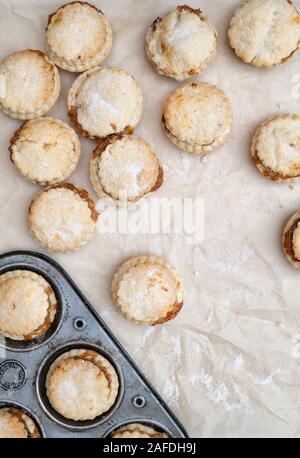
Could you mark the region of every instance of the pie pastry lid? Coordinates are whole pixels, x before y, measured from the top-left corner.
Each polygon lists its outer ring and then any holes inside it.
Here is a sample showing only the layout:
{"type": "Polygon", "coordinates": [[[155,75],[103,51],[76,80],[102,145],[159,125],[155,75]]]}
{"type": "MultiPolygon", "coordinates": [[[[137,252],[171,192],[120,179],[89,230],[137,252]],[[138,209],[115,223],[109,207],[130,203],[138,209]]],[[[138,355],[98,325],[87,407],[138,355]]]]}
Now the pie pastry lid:
{"type": "Polygon", "coordinates": [[[131,136],[116,136],[105,140],[94,150],[90,165],[90,174],[91,182],[95,191],[99,197],[109,197],[116,201],[127,199],[130,202],[136,202],[144,196],[158,189],[161,185],[163,181],[163,168],[152,146],[139,137],[131,136]]]}
{"type": "Polygon", "coordinates": [[[32,340],[37,337],[46,334],[54,321],[57,310],[57,301],[53,290],[48,282],[42,277],[34,272],[22,270],[18,270],[5,273],[0,276],[0,333],[4,336],[14,340],[24,341],[25,340],[32,340]]]}
{"type": "Polygon", "coordinates": [[[84,246],[93,236],[95,232],[98,215],[93,201],[87,191],[78,188],[71,184],[64,184],[51,186],[40,192],[32,201],[29,210],[28,224],[34,238],[40,245],[52,252],[70,252],[75,251],[84,246]]]}
{"type": "Polygon", "coordinates": [[[261,174],[273,181],[282,182],[291,182],[298,181],[300,177],[300,116],[295,114],[285,114],[276,116],[269,118],[258,128],[252,141],[251,154],[254,162],[261,174]]]}
{"type": "Polygon", "coordinates": [[[41,117],[27,122],[16,131],[10,143],[10,153],[12,161],[20,173],[27,179],[33,183],[46,186],[59,183],[67,179],[74,171],[79,161],[81,150],[79,139],[75,131],[65,123],[57,119],[49,117],[41,117]]]}
{"type": "Polygon", "coordinates": [[[40,432],[37,426],[31,418],[23,411],[19,409],[13,408],[4,408],[0,410],[0,438],[14,438],[18,439],[33,438],[37,438],[41,437],[40,432]]]}
{"type": "Polygon", "coordinates": [[[139,324],[152,325],[162,324],[175,318],[181,309],[183,304],[183,289],[182,282],[176,271],[162,258],[153,256],[138,256],[127,261],[120,266],[113,279],[112,286],[112,297],[116,306],[126,318],[134,321],[139,324]]]}
{"type": "Polygon", "coordinates": [[[46,382],[47,395],[52,407],[64,417],[76,421],[92,420],[106,412],[115,404],[119,389],[119,378],[112,364],[105,358],[94,350],[84,349],[75,349],[61,355],[50,367],[47,377],[46,382]]]}
{"type": "Polygon", "coordinates": [[[115,67],[108,68],[96,67],[80,75],[73,84],[69,92],[68,103],[70,118],[78,133],[89,138],[100,141],[111,135],[131,134],[138,124],[142,116],[143,104],[143,97],[141,89],[134,78],[125,71],[115,67]]]}
{"type": "Polygon", "coordinates": [[[49,51],[49,55],[55,64],[64,70],[71,72],[84,72],[101,64],[106,58],[111,50],[113,37],[112,30],[110,25],[101,10],[86,2],[72,2],[61,7],[49,17],[48,26],[46,30],[46,38],[49,51]]]}
{"type": "Polygon", "coordinates": [[[200,9],[194,9],[186,5],[181,5],[162,18],[157,18],[151,26],[147,34],[146,43],[146,52],[149,59],[151,61],[158,73],[175,79],[181,81],[188,78],[194,77],[203,73],[216,56],[217,52],[217,32],[200,9]]]}
{"type": "Polygon", "coordinates": [[[205,155],[225,143],[231,132],[233,121],[233,114],[231,105],[228,99],[222,90],[215,86],[208,83],[188,83],[175,90],[168,98],[165,104],[162,122],[165,132],[170,141],[181,150],[191,153],[205,155]]]}
{"type": "Polygon", "coordinates": [[[237,56],[245,62],[258,67],[271,67],[286,62],[294,53],[298,49],[300,41],[300,16],[291,0],[251,0],[246,0],[242,4],[236,11],[231,20],[228,33],[230,45],[234,50],[237,56]]]}
{"type": "Polygon", "coordinates": [[[43,115],[52,108],[59,96],[61,86],[59,73],[56,67],[53,63],[43,52],[34,50],[24,50],[26,51],[17,52],[7,56],[0,66],[0,77],[3,82],[4,86],[5,97],[0,98],[0,109],[10,117],[25,120],[33,119],[43,115]],[[20,90],[20,79],[22,79],[22,90],[20,90]]]}
{"type": "Polygon", "coordinates": [[[168,435],[166,433],[158,432],[153,428],[149,426],[139,423],[133,423],[124,426],[115,431],[112,435],[112,439],[139,439],[148,438],[152,439],[161,438],[168,438],[168,435]]]}
{"type": "Polygon", "coordinates": [[[287,259],[294,268],[300,269],[300,209],[289,219],[284,228],[282,239],[282,247],[287,259]]]}

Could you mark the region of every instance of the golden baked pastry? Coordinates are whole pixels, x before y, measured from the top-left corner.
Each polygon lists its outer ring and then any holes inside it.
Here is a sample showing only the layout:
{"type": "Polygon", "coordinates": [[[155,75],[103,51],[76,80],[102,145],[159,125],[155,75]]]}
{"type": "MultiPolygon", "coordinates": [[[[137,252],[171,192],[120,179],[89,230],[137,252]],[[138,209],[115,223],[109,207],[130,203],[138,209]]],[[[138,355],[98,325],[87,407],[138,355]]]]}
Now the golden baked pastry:
{"type": "Polygon", "coordinates": [[[110,436],[114,439],[147,439],[145,438],[153,439],[168,438],[169,436],[165,433],[160,432],[156,431],[153,427],[139,423],[132,423],[119,428],[110,436]]]}
{"type": "Polygon", "coordinates": [[[48,282],[41,276],[33,272],[24,270],[15,270],[0,275],[0,334],[14,340],[32,340],[37,337],[46,334],[52,325],[56,315],[57,309],[57,301],[52,288],[48,282]]]}
{"type": "Polygon", "coordinates": [[[57,68],[47,56],[43,52],[34,50],[24,50],[26,51],[16,52],[6,57],[0,66],[0,78],[3,85],[3,93],[0,99],[0,109],[10,117],[27,120],[41,116],[51,109],[58,98],[60,91],[60,77],[57,68]]]}
{"type": "Polygon", "coordinates": [[[300,41],[300,16],[291,0],[244,0],[231,19],[229,29],[229,41],[237,56],[245,62],[258,67],[271,67],[286,62],[293,54],[298,49],[300,41]]]}
{"type": "Polygon", "coordinates": [[[146,51],[149,59],[160,74],[179,80],[190,78],[201,74],[207,70],[208,66],[214,59],[217,53],[217,33],[215,29],[200,9],[194,9],[186,5],[182,5],[167,14],[162,18],[158,17],[151,26],[147,34],[146,43],[146,51]]]}
{"type": "Polygon", "coordinates": [[[145,195],[158,189],[161,185],[163,181],[163,168],[154,151],[150,144],[138,137],[132,136],[116,136],[108,138],[98,145],[93,154],[90,164],[90,176],[93,187],[99,197],[106,197],[108,196],[117,201],[126,199],[134,203],[145,195]]]}
{"type": "Polygon", "coordinates": [[[124,71],[117,68],[103,68],[97,67],[80,75],[75,81],[70,89],[68,102],[70,118],[78,132],[80,134],[95,140],[100,141],[111,135],[133,133],[141,118],[143,106],[143,98],[141,89],[134,78],[124,71]]]}
{"type": "Polygon", "coordinates": [[[297,211],[288,221],[284,229],[282,239],[282,243],[284,252],[288,260],[292,265],[295,269],[300,269],[300,211],[297,211]]]}
{"type": "Polygon", "coordinates": [[[39,429],[32,419],[22,410],[18,408],[8,407],[10,408],[0,408],[0,438],[15,439],[40,438],[41,434],[39,429]]]}
{"type": "Polygon", "coordinates": [[[46,117],[41,117],[27,122],[16,131],[10,143],[10,155],[13,163],[21,174],[31,182],[41,185],[48,185],[60,183],[66,179],[72,174],[76,167],[80,158],[81,146],[77,135],[73,129],[65,123],[57,119],[46,117]]]}
{"type": "Polygon", "coordinates": [[[50,57],[56,65],[65,70],[72,72],[82,72],[95,67],[103,62],[111,50],[112,44],[112,30],[102,11],[94,6],[86,2],[76,1],[62,6],[54,13],[50,15],[47,29],[46,30],[46,38],[50,57]]]}
{"type": "Polygon", "coordinates": [[[286,114],[272,117],[266,120],[257,130],[252,142],[252,149],[251,151],[254,162],[261,174],[274,181],[281,181],[290,182],[300,179],[300,116],[295,114],[292,115],[286,114]]]}
{"type": "Polygon", "coordinates": [[[75,349],[61,355],[52,365],[49,370],[46,381],[46,387],[48,399],[55,410],[64,417],[76,421],[93,420],[108,411],[114,406],[119,390],[119,381],[117,373],[111,363],[105,358],[94,350],[86,349],[75,349]]]}
{"type": "Polygon", "coordinates": [[[175,318],[181,309],[183,304],[183,289],[181,280],[174,269],[169,266],[162,258],[151,256],[138,256],[127,261],[120,266],[114,277],[112,285],[112,294],[113,300],[116,306],[126,318],[130,319],[140,324],[152,325],[156,325],[164,323],[175,318]]]}
{"type": "Polygon", "coordinates": [[[232,106],[222,90],[211,84],[210,83],[188,83],[180,87],[170,94],[165,104],[162,122],[166,134],[170,141],[181,150],[191,153],[204,155],[221,145],[226,141],[231,131],[233,120],[232,106]]]}
{"type": "Polygon", "coordinates": [[[73,185],[69,184],[62,184],[48,187],[37,195],[33,200],[29,209],[29,227],[37,243],[51,251],[56,252],[65,252],[74,251],[85,245],[91,239],[95,232],[98,215],[93,201],[85,190],[77,188],[73,185]]]}

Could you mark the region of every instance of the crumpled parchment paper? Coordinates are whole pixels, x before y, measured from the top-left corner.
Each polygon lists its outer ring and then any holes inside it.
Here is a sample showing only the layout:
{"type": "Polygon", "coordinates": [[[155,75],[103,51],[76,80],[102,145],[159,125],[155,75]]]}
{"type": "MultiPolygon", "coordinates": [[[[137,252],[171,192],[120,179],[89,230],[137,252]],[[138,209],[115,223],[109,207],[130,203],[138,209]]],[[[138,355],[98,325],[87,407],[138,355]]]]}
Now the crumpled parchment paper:
{"type": "MultiPolygon", "coordinates": [[[[272,183],[260,176],[250,161],[249,150],[251,138],[258,124],[271,114],[300,111],[297,84],[300,73],[300,52],[285,65],[271,70],[262,70],[246,65],[235,57],[227,42],[227,24],[240,0],[190,0],[189,5],[203,9],[217,29],[219,46],[217,59],[199,79],[216,84],[225,90],[232,103],[235,116],[234,130],[231,139],[204,164],[200,158],[182,153],[172,146],[162,132],[160,121],[163,103],[169,92],[177,87],[179,83],[157,75],[145,57],[144,38],[148,27],[155,18],[177,5],[175,0],[93,0],[104,11],[112,25],[114,33],[113,50],[104,65],[117,65],[135,76],[143,88],[145,103],[143,119],[136,133],[152,143],[164,165],[166,174],[164,185],[155,196],[163,197],[202,197],[205,205],[203,243],[187,245],[183,235],[134,235],[98,234],[88,246],[77,253],[52,256],[65,268],[181,420],[192,437],[300,436],[300,360],[297,347],[300,331],[299,292],[300,274],[289,266],[281,252],[280,239],[283,224],[300,205],[300,184],[290,185],[272,183]],[[152,328],[138,326],[124,319],[114,308],[110,294],[110,286],[113,273],[121,262],[131,256],[145,253],[163,255],[179,270],[185,284],[185,305],[177,319],[163,326],[152,328]]],[[[26,222],[28,204],[39,188],[25,181],[15,170],[9,159],[8,141],[20,123],[0,113],[0,252],[21,249],[40,250],[29,235],[26,222]]],[[[50,0],[0,0],[0,59],[13,51],[27,48],[44,49],[44,32],[48,16],[64,1],[50,0]]],[[[70,179],[73,183],[92,191],[88,176],[88,164],[94,143],[82,138],[83,151],[78,169],[70,179]]],[[[68,90],[75,76],[61,71],[63,89],[59,101],[49,114],[67,121],[66,99],[68,90]]]]}

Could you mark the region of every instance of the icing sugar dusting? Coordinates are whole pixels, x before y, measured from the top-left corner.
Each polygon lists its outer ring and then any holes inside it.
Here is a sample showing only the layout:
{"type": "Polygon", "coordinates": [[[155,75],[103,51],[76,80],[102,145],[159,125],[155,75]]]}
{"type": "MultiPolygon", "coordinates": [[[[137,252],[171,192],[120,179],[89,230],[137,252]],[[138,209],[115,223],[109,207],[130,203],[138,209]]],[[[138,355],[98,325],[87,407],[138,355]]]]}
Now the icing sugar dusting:
{"type": "Polygon", "coordinates": [[[242,370],[242,369],[244,365],[244,360],[241,354],[237,355],[233,361],[232,365],[235,370],[242,370]]]}
{"type": "Polygon", "coordinates": [[[235,383],[229,385],[222,381],[218,381],[214,380],[212,376],[205,373],[203,369],[199,374],[195,374],[188,379],[193,387],[198,383],[202,384],[207,390],[206,394],[208,399],[215,405],[222,405],[227,412],[238,410],[245,409],[248,414],[254,415],[254,411],[250,404],[250,400],[247,393],[243,391],[239,385],[235,383]]]}
{"type": "Polygon", "coordinates": [[[179,399],[179,389],[177,385],[175,380],[175,376],[171,376],[173,377],[168,378],[165,380],[165,384],[162,391],[163,398],[171,405],[177,404],[179,399]]]}

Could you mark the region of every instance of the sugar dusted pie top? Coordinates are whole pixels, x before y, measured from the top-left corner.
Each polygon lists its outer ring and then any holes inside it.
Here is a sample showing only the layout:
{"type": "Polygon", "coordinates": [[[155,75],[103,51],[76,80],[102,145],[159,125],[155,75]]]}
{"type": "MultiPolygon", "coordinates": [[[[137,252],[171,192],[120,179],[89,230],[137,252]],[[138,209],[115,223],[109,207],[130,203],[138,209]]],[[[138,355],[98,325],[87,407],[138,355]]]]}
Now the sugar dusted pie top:
{"type": "Polygon", "coordinates": [[[139,122],[142,114],[143,102],[142,92],[134,78],[124,71],[117,68],[95,68],[79,76],[75,81],[69,93],[69,111],[71,119],[80,133],[95,139],[102,139],[110,135],[124,133],[132,133],[139,122]]]}
{"type": "Polygon", "coordinates": [[[46,385],[48,398],[54,409],[66,418],[75,420],[76,421],[91,420],[108,411],[114,404],[118,395],[119,385],[118,376],[114,368],[108,360],[93,350],[77,349],[63,354],[54,362],[50,368],[47,376],[46,385]]]}
{"type": "Polygon", "coordinates": [[[275,181],[288,181],[300,178],[300,115],[287,115],[280,115],[267,119],[258,129],[253,140],[252,147],[252,156],[260,172],[267,177],[275,181]]]}
{"type": "Polygon", "coordinates": [[[300,40],[300,17],[291,0],[245,0],[237,10],[231,20],[229,30],[229,37],[230,43],[237,55],[247,63],[260,67],[264,66],[268,67],[285,62],[298,48],[300,40]]]}
{"type": "Polygon", "coordinates": [[[60,79],[58,71],[55,66],[43,52],[39,51],[26,50],[26,51],[17,52],[10,55],[4,60],[0,66],[0,75],[4,96],[0,98],[0,108],[6,113],[13,117],[24,119],[31,119],[39,116],[47,112],[54,104],[59,96],[60,88],[60,79]]]}
{"type": "Polygon", "coordinates": [[[204,15],[201,10],[192,8],[185,5],[179,6],[162,18],[157,18],[149,29],[147,36],[147,54],[159,73],[181,80],[201,74],[206,70],[210,62],[215,58],[217,51],[217,32],[204,15]]]}
{"type": "Polygon", "coordinates": [[[230,133],[233,120],[233,115],[231,106],[229,101],[222,90],[213,85],[206,83],[187,83],[177,89],[170,95],[165,104],[163,118],[163,125],[170,140],[181,149],[198,154],[206,153],[214,149],[225,142],[230,133]]]}
{"type": "Polygon", "coordinates": [[[73,2],[60,7],[55,13],[50,16],[46,34],[50,56],[55,63],[62,68],[69,71],[80,72],[85,71],[102,63],[107,56],[112,46],[112,31],[110,25],[101,11],[94,6],[86,2],[73,2]]]}
{"type": "Polygon", "coordinates": [[[44,117],[30,121],[23,125],[14,135],[11,141],[10,149],[12,161],[23,176],[36,183],[42,185],[56,184],[68,178],[76,167],[80,156],[81,146],[77,135],[73,129],[58,119],[44,117]]]}
{"type": "Polygon", "coordinates": [[[90,167],[91,173],[91,180],[94,188],[100,197],[109,196],[116,200],[123,198],[134,201],[160,186],[163,174],[161,165],[152,147],[142,139],[134,136],[123,136],[110,138],[98,146],[94,152],[90,167]]]}
{"type": "Polygon", "coordinates": [[[50,285],[44,278],[37,274],[24,270],[16,270],[0,275],[0,333],[5,336],[15,340],[30,340],[47,332],[55,318],[57,307],[56,299],[53,291],[50,285]]]}
{"type": "Polygon", "coordinates": [[[51,251],[64,252],[77,250],[88,242],[94,234],[98,215],[95,209],[94,203],[87,192],[69,184],[51,186],[37,195],[31,204],[29,212],[29,226],[37,242],[51,251]]]}
{"type": "Polygon", "coordinates": [[[163,259],[156,257],[146,257],[140,256],[129,260],[120,266],[114,278],[112,288],[112,293],[115,304],[126,317],[142,324],[154,325],[163,323],[174,318],[182,308],[183,298],[182,284],[177,274],[163,259]]]}

